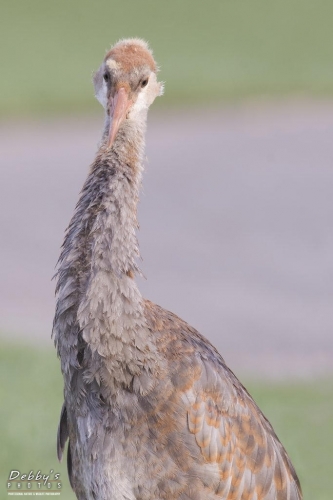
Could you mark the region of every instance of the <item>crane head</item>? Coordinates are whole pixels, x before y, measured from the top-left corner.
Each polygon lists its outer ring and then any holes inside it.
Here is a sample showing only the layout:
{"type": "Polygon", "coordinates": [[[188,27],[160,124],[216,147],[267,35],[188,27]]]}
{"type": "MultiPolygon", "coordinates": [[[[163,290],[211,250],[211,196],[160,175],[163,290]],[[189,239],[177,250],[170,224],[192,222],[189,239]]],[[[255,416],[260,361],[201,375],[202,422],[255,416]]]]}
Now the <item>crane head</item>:
{"type": "Polygon", "coordinates": [[[125,120],[142,120],[146,115],[149,107],[157,96],[163,94],[163,84],[157,81],[157,67],[151,51],[146,42],[140,39],[125,39],[116,43],[106,55],[102,64],[94,75],[94,84],[96,97],[105,109],[109,119],[108,148],[111,148],[120,127],[125,120]]]}

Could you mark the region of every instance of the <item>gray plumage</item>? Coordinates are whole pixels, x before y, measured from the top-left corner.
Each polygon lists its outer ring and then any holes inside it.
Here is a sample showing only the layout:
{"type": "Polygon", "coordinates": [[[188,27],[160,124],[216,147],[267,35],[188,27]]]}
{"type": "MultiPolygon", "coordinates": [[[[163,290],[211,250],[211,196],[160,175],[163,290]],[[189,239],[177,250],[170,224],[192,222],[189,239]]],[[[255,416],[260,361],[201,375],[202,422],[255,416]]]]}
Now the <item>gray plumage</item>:
{"type": "Polygon", "coordinates": [[[53,332],[64,378],[64,401],[58,432],[58,456],[60,460],[69,437],[67,460],[71,485],[79,500],[154,500],[158,499],[203,500],[215,499],[282,500],[302,499],[299,482],[290,460],[266,418],[211,344],[195,330],[173,314],[142,298],[134,277],[138,273],[137,206],[143,168],[144,140],[147,112],[150,105],[163,88],[156,78],[156,64],[145,42],[135,39],[119,41],[108,53],[94,78],[96,95],[106,110],[105,130],[99,148],[67,231],[58,264],[56,293],[57,301],[53,332]]]}

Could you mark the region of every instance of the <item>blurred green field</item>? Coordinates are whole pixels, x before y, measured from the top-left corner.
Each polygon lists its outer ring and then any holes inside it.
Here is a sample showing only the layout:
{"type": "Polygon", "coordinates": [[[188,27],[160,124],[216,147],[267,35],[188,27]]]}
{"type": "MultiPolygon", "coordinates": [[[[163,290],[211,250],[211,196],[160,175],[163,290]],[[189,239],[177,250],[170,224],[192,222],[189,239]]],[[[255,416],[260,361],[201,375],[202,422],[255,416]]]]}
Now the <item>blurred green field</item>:
{"type": "MultiPolygon", "coordinates": [[[[58,465],[55,453],[55,444],[57,424],[62,400],[62,382],[58,361],[54,352],[26,346],[20,346],[2,342],[0,351],[1,401],[1,444],[0,451],[1,491],[0,498],[8,498],[5,492],[7,475],[11,469],[26,471],[42,469],[47,472],[51,469],[61,473],[63,484],[62,500],[74,499],[68,483],[65,464],[58,465]]],[[[281,440],[286,446],[301,479],[305,499],[331,500],[333,488],[332,468],[333,430],[333,380],[307,383],[269,383],[262,384],[246,382],[243,377],[243,381],[274,426],[281,440]]]]}
{"type": "Polygon", "coordinates": [[[166,96],[156,106],[203,104],[259,96],[273,97],[290,95],[333,96],[333,60],[332,56],[333,36],[333,2],[329,0],[236,0],[208,0],[204,2],[196,0],[171,0],[167,2],[144,0],[137,2],[126,0],[102,0],[95,2],[88,0],[60,0],[53,2],[42,0],[14,0],[1,2],[0,29],[1,56],[0,109],[1,116],[77,113],[97,110],[99,105],[92,98],[91,74],[98,66],[107,48],[119,38],[138,36],[149,40],[161,67],[161,79],[166,82],[166,96]]]}

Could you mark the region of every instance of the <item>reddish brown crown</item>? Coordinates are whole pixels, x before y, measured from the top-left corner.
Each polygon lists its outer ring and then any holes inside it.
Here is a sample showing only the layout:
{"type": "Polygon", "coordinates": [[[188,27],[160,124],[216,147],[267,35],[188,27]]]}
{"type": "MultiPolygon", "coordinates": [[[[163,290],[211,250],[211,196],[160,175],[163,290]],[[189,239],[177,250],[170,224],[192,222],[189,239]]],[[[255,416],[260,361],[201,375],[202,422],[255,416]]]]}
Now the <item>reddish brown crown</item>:
{"type": "Polygon", "coordinates": [[[120,41],[114,45],[106,55],[105,57],[105,61],[110,58],[117,62],[125,72],[130,72],[133,68],[148,65],[152,71],[156,72],[157,68],[152,53],[145,42],[139,39],[126,39],[120,41]]]}

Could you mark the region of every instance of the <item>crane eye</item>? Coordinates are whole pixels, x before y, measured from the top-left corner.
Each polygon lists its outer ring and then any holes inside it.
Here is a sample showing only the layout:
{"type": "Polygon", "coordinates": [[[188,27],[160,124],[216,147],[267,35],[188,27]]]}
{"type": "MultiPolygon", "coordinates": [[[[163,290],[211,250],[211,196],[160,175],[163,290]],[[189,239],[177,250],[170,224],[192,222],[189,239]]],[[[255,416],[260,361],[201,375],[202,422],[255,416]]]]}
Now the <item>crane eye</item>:
{"type": "Polygon", "coordinates": [[[104,73],[103,78],[106,83],[108,83],[110,79],[109,75],[108,73],[104,73]]]}
{"type": "Polygon", "coordinates": [[[144,88],[148,83],[148,78],[145,78],[145,79],[141,81],[141,87],[144,88]]]}

